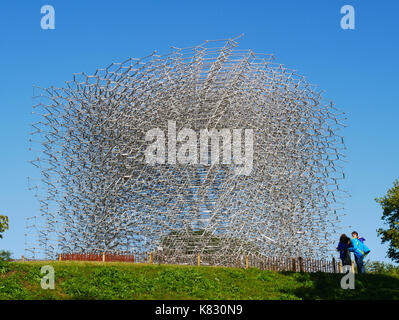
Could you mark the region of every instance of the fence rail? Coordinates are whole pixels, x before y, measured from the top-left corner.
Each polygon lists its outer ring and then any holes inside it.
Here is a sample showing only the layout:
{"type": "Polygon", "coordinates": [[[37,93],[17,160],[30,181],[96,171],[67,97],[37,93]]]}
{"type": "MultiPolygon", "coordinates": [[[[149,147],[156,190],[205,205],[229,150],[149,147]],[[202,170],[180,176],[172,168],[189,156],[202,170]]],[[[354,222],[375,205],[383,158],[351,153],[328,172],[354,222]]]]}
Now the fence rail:
{"type": "MultiPolygon", "coordinates": [[[[88,261],[111,262],[127,262],[132,263],[155,264],[189,265],[214,266],[220,266],[242,268],[257,268],[261,270],[280,271],[307,272],[317,272],[338,273],[342,271],[341,263],[332,258],[332,260],[307,258],[270,257],[250,255],[238,257],[229,256],[219,257],[214,255],[206,254],[170,254],[159,251],[153,252],[132,252],[76,253],[63,253],[58,255],[57,259],[60,261],[88,261]]],[[[31,261],[35,259],[27,259],[22,257],[22,261],[31,261]]]]}

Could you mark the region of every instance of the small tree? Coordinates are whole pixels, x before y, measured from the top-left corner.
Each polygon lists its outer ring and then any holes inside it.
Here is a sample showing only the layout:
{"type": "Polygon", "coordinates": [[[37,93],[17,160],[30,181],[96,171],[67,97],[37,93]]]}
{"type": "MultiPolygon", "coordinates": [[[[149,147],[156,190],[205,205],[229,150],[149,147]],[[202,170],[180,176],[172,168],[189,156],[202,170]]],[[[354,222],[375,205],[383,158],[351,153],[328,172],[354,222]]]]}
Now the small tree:
{"type": "Polygon", "coordinates": [[[395,275],[399,274],[399,266],[395,266],[392,264],[384,262],[376,261],[365,261],[365,266],[367,273],[380,274],[388,274],[395,275]]]}
{"type": "Polygon", "coordinates": [[[11,260],[12,253],[10,251],[0,250],[0,261],[7,261],[11,260]]]}
{"type": "Polygon", "coordinates": [[[0,215],[0,239],[4,237],[3,236],[2,233],[9,229],[9,220],[7,216],[0,215]]]}
{"type": "Polygon", "coordinates": [[[382,220],[388,224],[389,228],[385,230],[381,228],[377,230],[378,236],[381,236],[382,243],[389,242],[388,257],[394,261],[399,263],[399,180],[395,180],[393,188],[389,189],[386,196],[374,199],[379,203],[383,209],[382,220]]]}

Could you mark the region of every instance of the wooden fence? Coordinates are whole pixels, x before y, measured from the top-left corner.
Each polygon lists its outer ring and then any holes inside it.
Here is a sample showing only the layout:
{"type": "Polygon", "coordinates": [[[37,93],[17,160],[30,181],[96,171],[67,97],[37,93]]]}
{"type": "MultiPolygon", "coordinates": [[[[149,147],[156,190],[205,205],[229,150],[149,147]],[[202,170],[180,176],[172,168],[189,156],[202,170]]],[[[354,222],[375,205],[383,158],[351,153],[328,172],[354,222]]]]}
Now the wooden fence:
{"type": "Polygon", "coordinates": [[[128,262],[133,263],[156,264],[190,265],[215,266],[220,266],[242,268],[249,268],[254,267],[262,270],[281,271],[306,272],[319,272],[336,273],[341,272],[341,264],[333,258],[331,260],[306,258],[270,257],[250,255],[237,258],[232,256],[226,256],[222,257],[206,254],[169,254],[162,251],[156,251],[154,252],[134,252],[90,253],[63,253],[58,255],[58,260],[63,261],[91,261],[114,262],[128,262]]]}

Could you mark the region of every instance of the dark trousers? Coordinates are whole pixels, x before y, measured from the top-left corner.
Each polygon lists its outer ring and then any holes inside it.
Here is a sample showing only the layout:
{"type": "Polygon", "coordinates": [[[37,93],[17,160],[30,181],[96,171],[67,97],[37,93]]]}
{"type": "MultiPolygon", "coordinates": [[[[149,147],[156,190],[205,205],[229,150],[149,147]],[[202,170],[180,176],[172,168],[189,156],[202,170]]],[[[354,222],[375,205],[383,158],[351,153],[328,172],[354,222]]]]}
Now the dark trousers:
{"type": "Polygon", "coordinates": [[[357,267],[357,271],[360,275],[360,273],[365,273],[364,262],[363,263],[364,256],[358,257],[355,254],[355,260],[357,267]]]}
{"type": "Polygon", "coordinates": [[[343,266],[347,265],[351,265],[352,263],[350,258],[347,257],[343,259],[341,257],[341,261],[343,266]]]}

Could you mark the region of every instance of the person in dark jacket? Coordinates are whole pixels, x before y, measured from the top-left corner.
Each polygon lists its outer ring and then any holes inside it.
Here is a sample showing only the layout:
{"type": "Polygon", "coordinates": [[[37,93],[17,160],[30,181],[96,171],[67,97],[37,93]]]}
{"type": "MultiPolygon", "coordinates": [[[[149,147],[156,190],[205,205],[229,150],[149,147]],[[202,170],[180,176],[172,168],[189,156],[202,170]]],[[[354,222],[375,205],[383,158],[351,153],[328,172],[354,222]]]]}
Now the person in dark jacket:
{"type": "Polygon", "coordinates": [[[350,238],[348,237],[344,234],[343,233],[340,237],[339,242],[337,249],[340,253],[340,257],[343,266],[348,265],[352,265],[351,257],[350,256],[349,247],[352,245],[351,242],[350,238]]]}

